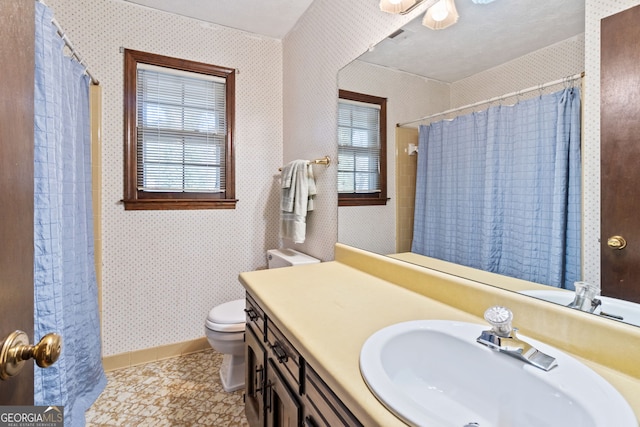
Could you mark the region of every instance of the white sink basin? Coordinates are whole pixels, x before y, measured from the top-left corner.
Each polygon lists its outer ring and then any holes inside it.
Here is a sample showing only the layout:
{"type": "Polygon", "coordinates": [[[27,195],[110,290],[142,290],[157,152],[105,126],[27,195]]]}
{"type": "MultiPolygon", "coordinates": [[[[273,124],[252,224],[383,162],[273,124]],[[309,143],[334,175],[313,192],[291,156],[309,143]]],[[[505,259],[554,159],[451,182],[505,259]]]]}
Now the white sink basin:
{"type": "MultiPolygon", "coordinates": [[[[593,313],[599,315],[635,325],[640,327],[640,304],[630,302],[604,296],[597,296],[601,301],[601,305],[593,313]]],[[[542,299],[546,301],[563,305],[567,305],[574,300],[574,292],[563,290],[526,290],[519,293],[542,299]]]]}
{"type": "Polygon", "coordinates": [[[493,350],[475,341],[482,331],[489,329],[488,325],[436,320],[418,320],[393,325],[376,332],[365,342],[360,355],[360,367],[363,378],[375,396],[391,411],[410,425],[436,427],[463,427],[468,426],[491,427],[638,427],[637,419],[628,404],[615,388],[584,364],[554,348],[527,337],[520,337],[541,351],[557,359],[559,365],[550,371],[544,371],[505,354],[493,350]]]}

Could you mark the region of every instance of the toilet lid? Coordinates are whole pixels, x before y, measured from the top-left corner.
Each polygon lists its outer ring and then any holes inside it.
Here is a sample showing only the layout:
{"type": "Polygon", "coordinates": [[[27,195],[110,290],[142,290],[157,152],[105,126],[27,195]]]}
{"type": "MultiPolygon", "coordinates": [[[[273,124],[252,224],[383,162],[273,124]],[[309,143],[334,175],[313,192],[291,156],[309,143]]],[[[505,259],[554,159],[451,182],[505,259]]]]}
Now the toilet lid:
{"type": "Polygon", "coordinates": [[[232,301],[213,307],[209,312],[207,320],[216,324],[244,324],[246,319],[244,310],[245,306],[245,299],[240,299],[232,301]]]}

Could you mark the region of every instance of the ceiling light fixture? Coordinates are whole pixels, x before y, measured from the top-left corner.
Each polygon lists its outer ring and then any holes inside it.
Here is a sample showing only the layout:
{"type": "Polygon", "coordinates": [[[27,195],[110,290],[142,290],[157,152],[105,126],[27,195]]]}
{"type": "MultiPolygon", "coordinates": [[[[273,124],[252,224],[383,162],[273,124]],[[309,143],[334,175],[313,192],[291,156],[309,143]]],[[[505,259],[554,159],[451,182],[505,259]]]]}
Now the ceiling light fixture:
{"type": "MultiPolygon", "coordinates": [[[[423,3],[427,2],[427,10],[422,22],[427,27],[434,30],[444,29],[456,23],[459,17],[455,5],[454,0],[380,0],[379,6],[381,10],[388,13],[405,15],[410,12],[423,3]]],[[[483,4],[491,2],[495,0],[471,0],[475,3],[483,4]]]]}
{"type": "Polygon", "coordinates": [[[434,30],[438,30],[446,28],[456,23],[459,17],[455,5],[454,0],[439,0],[436,4],[430,7],[427,11],[423,19],[422,24],[427,27],[434,30]]]}
{"type": "Polygon", "coordinates": [[[379,6],[381,10],[388,13],[397,14],[406,14],[413,10],[419,5],[426,0],[380,0],[379,6]]]}

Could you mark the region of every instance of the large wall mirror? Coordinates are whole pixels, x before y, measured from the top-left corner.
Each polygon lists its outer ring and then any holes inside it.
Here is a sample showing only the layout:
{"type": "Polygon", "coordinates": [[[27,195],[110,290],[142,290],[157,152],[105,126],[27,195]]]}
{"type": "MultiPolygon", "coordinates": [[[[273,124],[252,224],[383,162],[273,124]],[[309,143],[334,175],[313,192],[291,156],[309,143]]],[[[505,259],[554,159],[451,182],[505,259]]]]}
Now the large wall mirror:
{"type": "MultiPolygon", "coordinates": [[[[551,0],[532,2],[495,1],[487,4],[476,4],[469,0],[456,0],[456,6],[460,17],[457,23],[443,30],[431,30],[422,25],[423,13],[370,49],[340,71],[338,77],[339,89],[387,98],[387,190],[389,201],[385,206],[340,206],[338,216],[338,240],[342,243],[426,266],[451,272],[565,305],[574,300],[574,293],[551,288],[543,283],[532,288],[530,283],[433,260],[411,253],[417,156],[413,151],[413,145],[417,143],[418,125],[486,109],[497,103],[512,104],[540,94],[561,90],[567,82],[543,88],[543,84],[583,73],[585,45],[584,34],[585,1],[573,0],[559,3],[551,0]],[[422,121],[417,119],[510,93],[519,93],[512,97],[422,121]],[[540,90],[526,94],[517,92],[538,86],[540,90]]],[[[640,315],[631,304],[602,297],[603,304],[594,310],[598,315],[601,311],[615,319],[640,325],[640,315]]]]}

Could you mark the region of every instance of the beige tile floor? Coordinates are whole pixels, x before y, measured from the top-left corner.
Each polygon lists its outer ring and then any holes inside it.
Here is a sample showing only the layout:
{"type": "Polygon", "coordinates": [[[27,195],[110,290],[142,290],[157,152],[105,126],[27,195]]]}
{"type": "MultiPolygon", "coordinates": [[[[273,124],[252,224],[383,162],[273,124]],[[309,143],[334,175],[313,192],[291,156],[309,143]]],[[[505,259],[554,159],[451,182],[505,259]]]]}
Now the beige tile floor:
{"type": "Polygon", "coordinates": [[[206,426],[225,427],[248,426],[244,413],[243,390],[227,394],[222,388],[218,374],[223,355],[211,350],[119,370],[107,373],[108,383],[104,391],[86,414],[87,427],[110,426],[206,426]]]}

